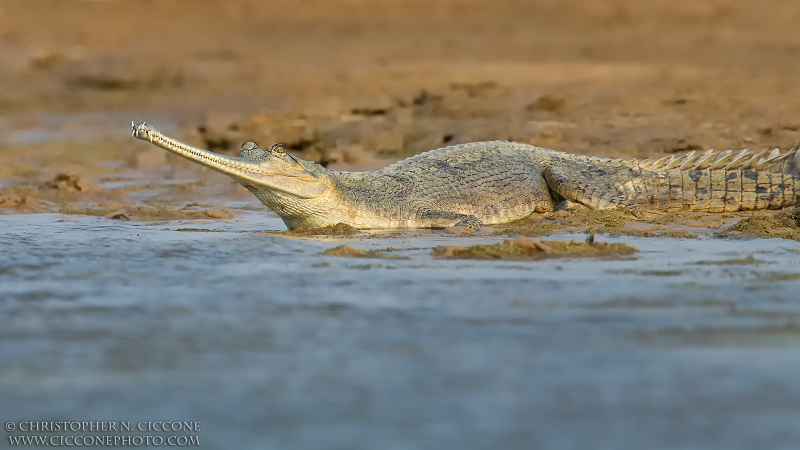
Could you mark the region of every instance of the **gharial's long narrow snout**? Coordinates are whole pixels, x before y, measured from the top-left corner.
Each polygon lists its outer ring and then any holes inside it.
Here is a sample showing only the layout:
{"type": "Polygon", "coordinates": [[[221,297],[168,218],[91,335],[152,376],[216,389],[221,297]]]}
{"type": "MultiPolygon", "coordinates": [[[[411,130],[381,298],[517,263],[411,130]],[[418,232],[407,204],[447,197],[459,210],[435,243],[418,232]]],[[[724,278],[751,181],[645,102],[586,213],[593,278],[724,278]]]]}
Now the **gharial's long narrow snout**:
{"type": "Polygon", "coordinates": [[[167,137],[145,122],[138,124],[132,123],[132,135],[136,138],[150,142],[170,152],[233,177],[247,178],[247,175],[261,172],[261,168],[256,164],[237,158],[230,157],[192,146],[172,138],[167,137]]]}
{"type": "Polygon", "coordinates": [[[145,122],[138,124],[132,123],[132,135],[139,139],[147,141],[170,152],[234,178],[244,185],[255,185],[305,198],[314,198],[323,194],[327,189],[327,185],[319,180],[296,164],[288,164],[275,158],[268,158],[258,162],[240,158],[226,156],[196,147],[166,136],[145,122]]]}

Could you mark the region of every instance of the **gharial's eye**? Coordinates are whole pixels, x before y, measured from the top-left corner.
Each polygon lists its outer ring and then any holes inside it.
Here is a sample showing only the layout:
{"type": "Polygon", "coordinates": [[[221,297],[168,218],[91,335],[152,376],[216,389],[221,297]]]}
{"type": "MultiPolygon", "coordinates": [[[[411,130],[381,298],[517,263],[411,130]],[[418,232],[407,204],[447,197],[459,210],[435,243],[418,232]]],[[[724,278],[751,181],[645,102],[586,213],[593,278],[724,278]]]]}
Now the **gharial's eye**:
{"type": "Polygon", "coordinates": [[[283,144],[277,143],[270,146],[269,150],[272,155],[284,157],[288,156],[290,158],[296,163],[304,170],[309,173],[313,173],[313,171],[309,171],[299,160],[290,154],[287,153],[285,148],[283,144]]]}
{"type": "Polygon", "coordinates": [[[270,152],[275,155],[282,156],[286,154],[286,151],[284,145],[279,143],[277,143],[270,146],[270,152]]]}

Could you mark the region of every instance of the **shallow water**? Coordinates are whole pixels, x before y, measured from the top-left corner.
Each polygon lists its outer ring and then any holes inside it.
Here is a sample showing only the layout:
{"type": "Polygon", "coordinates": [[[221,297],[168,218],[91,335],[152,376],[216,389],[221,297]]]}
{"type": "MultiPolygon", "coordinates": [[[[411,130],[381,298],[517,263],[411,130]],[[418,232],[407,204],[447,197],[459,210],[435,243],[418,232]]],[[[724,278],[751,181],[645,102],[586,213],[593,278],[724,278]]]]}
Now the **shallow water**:
{"type": "MultiPolygon", "coordinates": [[[[523,449],[793,448],[800,439],[800,324],[800,243],[786,240],[696,240],[597,236],[601,241],[626,243],[642,250],[634,260],[459,261],[435,260],[429,255],[431,246],[497,242],[499,238],[458,238],[436,231],[382,238],[303,240],[245,232],[284,228],[278,217],[256,212],[242,214],[238,221],[139,223],[50,214],[0,216],[0,356],[0,392],[4,420],[198,420],[202,448],[350,449],[354,448],[523,449]],[[391,255],[410,256],[409,260],[355,259],[319,256],[320,251],[346,242],[363,249],[406,248],[391,255]],[[216,229],[224,232],[184,232],[184,227],[216,229]]],[[[584,235],[565,235],[555,239],[584,239],[584,235]]]]}
{"type": "Polygon", "coordinates": [[[175,119],[167,114],[149,111],[138,111],[114,112],[102,111],[104,112],[59,114],[55,113],[41,114],[14,120],[9,118],[0,118],[0,128],[4,133],[0,137],[5,145],[23,145],[54,141],[90,142],[100,139],[118,138],[123,130],[127,129],[127,124],[133,120],[143,117],[158,121],[164,132],[177,130],[175,119]]]}

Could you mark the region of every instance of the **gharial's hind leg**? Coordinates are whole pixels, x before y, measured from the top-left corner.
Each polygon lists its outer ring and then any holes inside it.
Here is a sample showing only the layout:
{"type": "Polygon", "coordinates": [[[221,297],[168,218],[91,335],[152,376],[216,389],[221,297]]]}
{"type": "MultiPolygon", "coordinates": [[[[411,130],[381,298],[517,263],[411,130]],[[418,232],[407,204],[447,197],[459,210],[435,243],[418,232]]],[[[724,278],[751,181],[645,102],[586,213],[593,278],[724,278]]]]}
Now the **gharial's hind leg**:
{"type": "Polygon", "coordinates": [[[570,203],[570,201],[565,198],[556,192],[557,191],[550,190],[550,194],[552,199],[553,205],[553,210],[555,211],[568,210],[570,203]]]}
{"type": "Polygon", "coordinates": [[[636,214],[641,210],[637,205],[625,199],[622,191],[613,185],[598,180],[572,175],[560,168],[551,166],[544,169],[542,174],[549,188],[558,195],[569,201],[581,204],[592,209],[604,210],[622,207],[636,214]]]}

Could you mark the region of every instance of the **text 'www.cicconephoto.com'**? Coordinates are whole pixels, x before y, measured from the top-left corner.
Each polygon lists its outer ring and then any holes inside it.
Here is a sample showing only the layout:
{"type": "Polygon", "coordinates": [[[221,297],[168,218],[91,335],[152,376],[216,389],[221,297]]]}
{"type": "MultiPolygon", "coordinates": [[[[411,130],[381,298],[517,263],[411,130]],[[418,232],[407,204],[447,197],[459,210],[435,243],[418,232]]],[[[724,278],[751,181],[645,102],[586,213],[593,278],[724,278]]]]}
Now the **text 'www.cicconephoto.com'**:
{"type": "Polygon", "coordinates": [[[200,421],[194,421],[21,421],[11,422],[5,424],[10,446],[175,446],[200,446],[200,421]]]}

